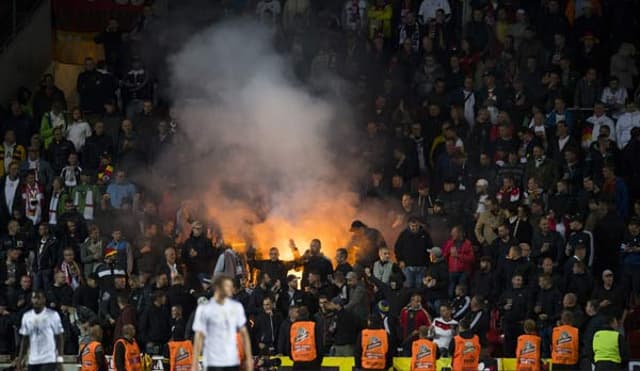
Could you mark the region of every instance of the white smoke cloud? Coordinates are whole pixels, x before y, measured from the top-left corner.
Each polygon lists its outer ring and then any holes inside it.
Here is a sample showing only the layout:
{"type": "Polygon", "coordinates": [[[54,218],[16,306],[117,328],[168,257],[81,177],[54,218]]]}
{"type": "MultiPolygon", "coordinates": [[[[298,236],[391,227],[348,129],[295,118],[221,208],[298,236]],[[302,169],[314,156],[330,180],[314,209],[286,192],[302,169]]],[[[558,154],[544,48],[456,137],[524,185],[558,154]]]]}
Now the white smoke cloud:
{"type": "MultiPolygon", "coordinates": [[[[357,196],[352,191],[353,176],[345,176],[346,164],[339,162],[331,146],[335,141],[335,125],[339,122],[337,106],[325,98],[319,98],[293,78],[293,69],[286,57],[276,53],[272,45],[272,30],[243,20],[216,25],[192,37],[179,52],[169,59],[171,75],[170,93],[177,104],[179,122],[189,141],[191,155],[203,157],[191,171],[194,181],[209,187],[204,200],[211,216],[216,218],[226,236],[245,237],[247,227],[260,248],[283,244],[290,236],[305,246],[311,238],[320,237],[328,249],[333,250],[347,241],[349,224],[356,213],[357,196]],[[267,205],[266,220],[262,220],[256,213],[255,199],[262,199],[261,206],[267,205]]],[[[344,143],[350,143],[350,138],[344,138],[344,143]]]]}

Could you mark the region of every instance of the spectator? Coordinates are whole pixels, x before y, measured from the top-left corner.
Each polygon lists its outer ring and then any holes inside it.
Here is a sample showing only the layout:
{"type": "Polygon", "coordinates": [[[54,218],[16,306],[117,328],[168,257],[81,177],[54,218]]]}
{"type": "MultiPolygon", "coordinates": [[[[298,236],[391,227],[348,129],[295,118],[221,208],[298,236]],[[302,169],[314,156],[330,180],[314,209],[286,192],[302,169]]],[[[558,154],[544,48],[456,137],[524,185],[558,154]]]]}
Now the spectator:
{"type": "MultiPolygon", "coordinates": [[[[396,242],[394,250],[397,261],[406,278],[405,286],[409,288],[419,288],[425,275],[428,264],[428,250],[434,246],[428,233],[419,223],[417,218],[413,217],[409,219],[408,228],[401,232],[396,242]]],[[[387,284],[389,279],[385,280],[376,276],[377,278],[381,279],[387,284]]],[[[374,276],[376,271],[374,264],[374,276]]],[[[388,275],[389,278],[392,271],[388,275]]]]}
{"type": "Polygon", "coordinates": [[[449,296],[453,297],[455,286],[460,283],[465,284],[472,272],[474,257],[473,249],[469,240],[464,237],[462,226],[454,226],[451,230],[451,238],[444,243],[443,250],[443,256],[448,265],[449,277],[449,296]]]}
{"type": "Polygon", "coordinates": [[[25,160],[26,156],[26,151],[24,147],[16,142],[16,136],[15,132],[11,129],[5,131],[4,136],[4,140],[2,144],[2,148],[1,152],[2,158],[2,166],[0,169],[3,175],[8,172],[10,166],[12,162],[20,163],[25,160]]]}
{"type": "Polygon", "coordinates": [[[159,354],[162,348],[162,344],[166,343],[171,337],[171,321],[170,312],[166,306],[167,300],[166,293],[159,291],[153,292],[153,300],[151,304],[143,314],[139,323],[140,332],[143,337],[142,343],[145,344],[146,352],[152,354],[159,354]]]}
{"type": "Polygon", "coordinates": [[[384,283],[388,284],[392,275],[402,274],[400,269],[395,263],[391,262],[391,258],[389,248],[385,247],[379,248],[379,259],[373,265],[373,276],[384,283]]]}
{"type": "Polygon", "coordinates": [[[517,273],[512,276],[512,286],[503,292],[498,300],[499,306],[503,320],[502,323],[504,335],[504,352],[506,356],[515,355],[517,339],[522,333],[522,328],[520,324],[526,319],[531,303],[531,295],[528,289],[523,286],[523,274],[517,273]]]}
{"type": "Polygon", "coordinates": [[[441,304],[439,309],[440,317],[436,317],[431,324],[432,332],[434,335],[434,342],[438,347],[442,355],[443,354],[448,354],[449,346],[457,330],[458,322],[452,318],[452,308],[447,304],[441,304]]]}
{"type": "Polygon", "coordinates": [[[123,199],[128,198],[133,198],[136,192],[136,188],[134,184],[130,183],[126,178],[126,172],[123,170],[117,170],[114,182],[108,185],[106,192],[109,196],[110,206],[115,209],[121,209],[123,199]]]}
{"type": "Polygon", "coordinates": [[[629,100],[626,105],[626,111],[619,118],[616,124],[616,135],[617,133],[616,141],[619,149],[623,150],[630,141],[632,137],[631,133],[632,129],[640,127],[640,112],[637,107],[637,103],[632,100],[629,100]]]}
{"type": "Polygon", "coordinates": [[[409,304],[400,311],[399,323],[401,331],[401,338],[405,340],[414,336],[417,334],[419,328],[422,326],[430,327],[432,324],[432,320],[427,310],[422,307],[422,295],[415,293],[411,295],[409,304]]]}

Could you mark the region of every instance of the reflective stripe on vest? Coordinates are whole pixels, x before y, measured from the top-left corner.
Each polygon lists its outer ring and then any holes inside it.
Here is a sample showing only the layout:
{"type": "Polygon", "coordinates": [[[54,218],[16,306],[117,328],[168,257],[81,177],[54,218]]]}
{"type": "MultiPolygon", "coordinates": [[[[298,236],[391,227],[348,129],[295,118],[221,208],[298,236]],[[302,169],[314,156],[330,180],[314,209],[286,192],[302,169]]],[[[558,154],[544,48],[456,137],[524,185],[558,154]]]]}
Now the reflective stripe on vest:
{"type": "Polygon", "coordinates": [[[595,333],[593,341],[594,362],[603,361],[607,361],[615,363],[621,363],[621,357],[619,347],[619,332],[612,330],[600,330],[595,333]]]}
{"type": "Polygon", "coordinates": [[[433,342],[427,339],[419,339],[412,342],[411,363],[411,371],[436,371],[437,347],[433,342]]]}
{"type": "Polygon", "coordinates": [[[553,364],[560,365],[575,365],[578,363],[579,355],[579,334],[578,329],[572,326],[564,325],[553,328],[552,336],[552,348],[551,352],[553,364]]]}
{"type": "Polygon", "coordinates": [[[366,369],[384,369],[386,362],[386,358],[388,351],[388,337],[386,331],[383,329],[364,329],[361,334],[361,345],[362,347],[361,362],[362,367],[366,369]]]}
{"type": "Polygon", "coordinates": [[[540,371],[541,344],[541,338],[535,335],[522,335],[518,337],[516,353],[517,365],[519,371],[540,371]]]}
{"type": "Polygon", "coordinates": [[[168,342],[169,354],[170,367],[170,371],[190,371],[191,369],[193,358],[193,354],[192,343],[188,340],[183,341],[172,341],[168,342]]]}
{"type": "Polygon", "coordinates": [[[466,339],[458,335],[454,337],[455,345],[455,351],[452,362],[453,367],[452,369],[456,371],[477,371],[480,357],[481,346],[480,345],[478,336],[474,335],[472,339],[466,339]]]}
{"type": "Polygon", "coordinates": [[[315,336],[315,323],[311,321],[298,321],[291,324],[290,331],[291,358],[295,362],[309,362],[315,360],[317,356],[315,336]]]}

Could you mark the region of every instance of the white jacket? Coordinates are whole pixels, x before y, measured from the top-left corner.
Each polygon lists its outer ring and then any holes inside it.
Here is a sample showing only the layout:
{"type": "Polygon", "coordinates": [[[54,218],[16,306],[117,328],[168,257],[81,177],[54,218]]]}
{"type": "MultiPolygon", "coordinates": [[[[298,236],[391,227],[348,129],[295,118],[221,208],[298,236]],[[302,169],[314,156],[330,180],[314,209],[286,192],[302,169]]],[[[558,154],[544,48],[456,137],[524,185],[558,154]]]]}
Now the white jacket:
{"type": "Polygon", "coordinates": [[[618,146],[621,150],[624,148],[631,138],[631,130],[635,127],[640,127],[640,111],[636,111],[632,112],[627,112],[620,116],[618,120],[616,129],[617,135],[617,142],[618,146]]]}

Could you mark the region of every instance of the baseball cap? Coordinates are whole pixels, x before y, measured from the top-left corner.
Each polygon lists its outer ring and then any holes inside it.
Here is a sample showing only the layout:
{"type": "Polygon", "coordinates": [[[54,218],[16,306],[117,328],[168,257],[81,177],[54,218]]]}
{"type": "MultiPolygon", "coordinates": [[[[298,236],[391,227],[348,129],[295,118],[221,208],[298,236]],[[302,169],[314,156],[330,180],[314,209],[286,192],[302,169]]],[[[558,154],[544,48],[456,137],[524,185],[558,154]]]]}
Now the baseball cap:
{"type": "Polygon", "coordinates": [[[434,247],[430,249],[427,251],[431,254],[435,255],[437,257],[441,257],[442,255],[442,251],[440,247],[434,247]]]}

